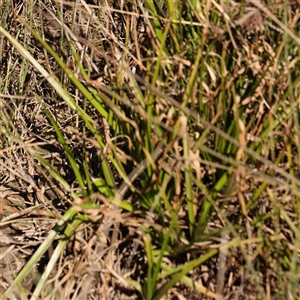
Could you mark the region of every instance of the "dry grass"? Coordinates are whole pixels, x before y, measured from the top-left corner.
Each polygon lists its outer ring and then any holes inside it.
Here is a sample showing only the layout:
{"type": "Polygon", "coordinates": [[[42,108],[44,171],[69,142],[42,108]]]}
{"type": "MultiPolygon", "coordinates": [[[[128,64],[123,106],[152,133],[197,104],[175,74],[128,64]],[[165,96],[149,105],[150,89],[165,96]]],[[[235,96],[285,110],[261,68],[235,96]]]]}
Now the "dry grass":
{"type": "Polygon", "coordinates": [[[74,101],[72,105],[63,98],[49,81],[28,62],[8,38],[0,33],[0,98],[1,102],[0,199],[0,295],[4,293],[54,229],[57,235],[40,256],[38,261],[11,293],[9,299],[88,299],[244,299],[296,299],[300,296],[299,283],[299,143],[299,42],[293,35],[299,33],[299,3],[268,3],[262,8],[251,1],[238,3],[227,1],[188,1],[177,6],[173,15],[166,1],[157,1],[154,13],[149,0],[143,4],[136,1],[92,1],[64,2],[48,0],[42,2],[4,1],[0,4],[1,24],[59,84],[74,101]],[[51,270],[37,297],[32,296],[49,264],[51,270]],[[35,35],[41,36],[64,62],[64,67],[35,35]],[[63,241],[66,241],[53,266],[49,263],[63,241]],[[76,214],[66,221],[66,213],[75,208],[76,214]]]}

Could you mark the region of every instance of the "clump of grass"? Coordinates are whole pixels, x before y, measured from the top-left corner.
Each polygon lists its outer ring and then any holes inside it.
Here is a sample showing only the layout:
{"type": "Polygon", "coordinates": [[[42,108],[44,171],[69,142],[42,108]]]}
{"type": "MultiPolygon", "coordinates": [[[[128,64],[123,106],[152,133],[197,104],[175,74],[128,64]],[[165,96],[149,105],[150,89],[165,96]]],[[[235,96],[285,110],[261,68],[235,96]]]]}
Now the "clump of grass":
{"type": "MultiPolygon", "coordinates": [[[[295,299],[299,297],[298,225],[299,215],[298,143],[299,131],[298,101],[299,83],[299,41],[296,35],[299,13],[295,4],[269,4],[196,1],[146,1],[142,4],[126,0],[121,7],[114,2],[93,6],[83,2],[65,6],[54,1],[13,7],[6,0],[2,5],[1,46],[3,68],[1,72],[1,128],[3,185],[9,187],[11,181],[26,206],[13,215],[5,215],[1,221],[2,228],[11,222],[19,222],[30,213],[42,228],[50,218],[57,224],[39,235],[22,235],[24,244],[38,240],[39,247],[31,250],[21,269],[11,271],[13,279],[6,278],[2,299],[9,299],[13,294],[32,299],[81,299],[101,297],[108,299],[171,299],[178,297],[189,299],[228,299],[242,297],[246,299],[295,299]]],[[[11,239],[17,258],[22,254],[11,239]]],[[[5,202],[5,207],[15,207],[15,202],[5,202]]]]}

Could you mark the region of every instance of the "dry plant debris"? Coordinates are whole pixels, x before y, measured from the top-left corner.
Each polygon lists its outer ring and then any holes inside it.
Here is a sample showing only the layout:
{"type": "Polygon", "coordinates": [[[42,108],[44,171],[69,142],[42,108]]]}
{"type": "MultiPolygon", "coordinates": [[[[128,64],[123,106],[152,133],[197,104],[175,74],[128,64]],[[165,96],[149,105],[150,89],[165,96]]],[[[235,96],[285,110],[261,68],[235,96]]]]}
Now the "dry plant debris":
{"type": "Polygon", "coordinates": [[[296,299],[300,296],[299,283],[299,115],[299,41],[292,36],[299,33],[300,2],[260,1],[257,5],[252,1],[189,1],[171,4],[166,1],[57,1],[5,1],[0,2],[1,27],[26,48],[31,55],[60,85],[74,101],[73,106],[64,100],[51,83],[26,60],[7,37],[0,33],[0,103],[1,107],[0,194],[0,295],[5,294],[37,250],[47,239],[53,229],[58,233],[31,271],[13,291],[10,299],[27,296],[36,299],[228,299],[296,299]],[[65,245],[41,289],[37,292],[41,278],[58,248],[65,241],[65,245]],[[71,208],[78,212],[62,226],[58,226],[71,208]],[[47,42],[58,58],[46,47],[43,41],[47,42]]]}

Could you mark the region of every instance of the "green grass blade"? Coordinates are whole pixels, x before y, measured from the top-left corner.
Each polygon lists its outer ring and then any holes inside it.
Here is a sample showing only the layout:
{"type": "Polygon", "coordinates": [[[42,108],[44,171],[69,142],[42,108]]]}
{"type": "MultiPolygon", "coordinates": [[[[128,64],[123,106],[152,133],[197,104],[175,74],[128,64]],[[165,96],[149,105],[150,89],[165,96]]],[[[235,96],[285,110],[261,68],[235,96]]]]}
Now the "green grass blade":
{"type": "Polygon", "coordinates": [[[162,298],[167,292],[170,288],[174,286],[178,281],[182,280],[182,278],[192,270],[205,262],[217,254],[219,250],[217,249],[212,249],[202,256],[201,257],[186,264],[182,271],[176,275],[172,278],[158,290],[156,294],[154,295],[153,300],[158,300],[162,298]]]}

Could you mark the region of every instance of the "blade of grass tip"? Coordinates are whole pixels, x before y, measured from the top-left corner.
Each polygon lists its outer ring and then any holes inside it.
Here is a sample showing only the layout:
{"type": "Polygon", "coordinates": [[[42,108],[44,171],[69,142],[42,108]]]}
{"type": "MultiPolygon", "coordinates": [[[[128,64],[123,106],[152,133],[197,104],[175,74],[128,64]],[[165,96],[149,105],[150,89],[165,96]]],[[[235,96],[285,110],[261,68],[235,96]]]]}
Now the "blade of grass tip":
{"type": "Polygon", "coordinates": [[[197,226],[194,232],[194,236],[193,238],[194,240],[199,237],[203,234],[207,225],[207,223],[209,219],[210,213],[212,206],[210,199],[211,196],[210,195],[208,196],[204,196],[203,198],[203,202],[201,210],[200,217],[197,223],[197,226]]]}
{"type": "Polygon", "coordinates": [[[102,178],[93,178],[92,176],[92,181],[96,188],[97,188],[98,192],[102,194],[107,197],[113,197],[114,195],[114,194],[111,188],[108,186],[106,181],[102,178]]]}
{"type": "Polygon", "coordinates": [[[44,241],[34,253],[29,260],[16,277],[9,288],[8,288],[0,299],[3,300],[8,299],[13,291],[15,287],[17,287],[28,274],[36,263],[40,260],[44,253],[47,251],[59,232],[61,232],[62,229],[65,225],[67,221],[71,219],[77,214],[77,210],[73,209],[75,208],[71,208],[64,214],[63,219],[59,220],[57,224],[54,229],[51,230],[48,235],[44,241]]]}
{"type": "Polygon", "coordinates": [[[147,272],[147,279],[145,288],[146,290],[146,300],[151,300],[154,292],[152,288],[153,286],[152,280],[153,280],[152,276],[153,268],[153,256],[151,244],[151,238],[149,234],[145,234],[144,239],[145,249],[147,260],[148,267],[147,272]]]}
{"type": "Polygon", "coordinates": [[[125,176],[124,181],[121,185],[116,194],[116,201],[120,200],[122,199],[129,188],[132,187],[132,182],[134,182],[143,172],[147,167],[150,164],[154,164],[154,163],[159,157],[163,151],[164,146],[164,142],[160,141],[153,152],[150,154],[146,152],[145,151],[146,158],[136,167],[131,172],[128,176],[125,176]]]}
{"type": "Polygon", "coordinates": [[[155,6],[154,1],[150,0],[147,0],[146,3],[147,6],[149,11],[150,11],[151,16],[153,17],[153,21],[155,33],[157,38],[160,43],[162,43],[163,37],[163,33],[161,25],[159,19],[155,16],[157,16],[157,12],[155,6]]]}
{"type": "Polygon", "coordinates": [[[142,109],[145,109],[145,99],[140,87],[135,78],[131,72],[127,72],[127,73],[129,77],[130,83],[129,81],[129,86],[132,90],[135,95],[135,97],[139,102],[140,106],[141,104],[142,109]]]}
{"type": "MultiPolygon", "coordinates": [[[[195,290],[199,292],[208,297],[210,297],[214,299],[218,299],[222,298],[217,294],[208,290],[207,288],[200,284],[195,282],[190,278],[187,276],[183,276],[181,280],[181,282],[195,290]]],[[[162,267],[166,272],[168,274],[173,274],[174,269],[171,267],[163,263],[162,262],[162,267]]],[[[165,276],[165,273],[164,274],[165,276]]]]}
{"type": "Polygon", "coordinates": [[[44,110],[53,127],[60,142],[63,147],[65,153],[67,157],[76,178],[84,196],[87,196],[87,192],[85,188],[85,184],[78,166],[70,148],[67,143],[62,133],[59,128],[58,124],[56,123],[54,119],[44,104],[43,106],[44,110]]]}
{"type": "MultiPolygon", "coordinates": [[[[102,117],[106,119],[109,125],[112,126],[115,132],[119,132],[119,128],[118,123],[114,121],[114,112],[111,110],[107,113],[103,106],[104,102],[100,95],[98,91],[93,87],[90,87],[90,89],[91,93],[88,91],[84,94],[83,91],[79,89],[85,96],[85,101],[87,100],[92,104],[102,117]],[[93,97],[91,97],[91,94],[92,94],[93,97]],[[86,96],[88,95],[89,97],[86,96]]],[[[81,63],[74,47],[71,41],[69,42],[72,52],[73,56],[74,55],[77,66],[79,66],[80,71],[83,77],[86,82],[90,82],[90,79],[81,63]]],[[[103,86],[99,85],[98,88],[102,87],[103,86]]],[[[108,88],[107,89],[108,91],[112,91],[108,88]]],[[[94,86],[98,87],[94,84],[93,86],[94,86]]]]}
{"type": "MultiPolygon", "coordinates": [[[[180,272],[184,269],[184,265],[180,265],[175,267],[173,266],[169,268],[169,269],[164,266],[167,266],[163,263],[161,263],[161,267],[166,271],[162,273],[161,273],[158,278],[160,279],[164,279],[165,278],[170,277],[180,272]]],[[[160,254],[160,250],[153,250],[154,256],[154,261],[156,264],[158,260],[157,256],[160,254]],[[157,251],[159,251],[158,255],[157,252],[157,251]]],[[[165,254],[166,255],[170,255],[167,251],[165,254]]]]}
{"type": "MultiPolygon", "coordinates": [[[[96,94],[95,95],[96,99],[101,98],[101,101],[107,105],[109,110],[109,114],[112,114],[113,116],[112,120],[116,119],[117,116],[117,120],[125,121],[127,123],[131,125],[130,127],[125,129],[129,128],[128,134],[131,135],[131,126],[133,127],[134,127],[134,121],[125,117],[120,108],[115,105],[114,101],[110,99],[115,99],[131,108],[134,108],[129,100],[126,95],[122,96],[111,90],[111,89],[104,86],[99,86],[96,94]]],[[[107,121],[110,126],[112,123],[113,130],[118,134],[123,133],[122,129],[119,125],[117,121],[112,121],[111,123],[108,118],[107,121]]],[[[138,126],[133,129],[138,130],[138,126]]]]}
{"type": "Polygon", "coordinates": [[[133,206],[129,203],[125,201],[114,198],[116,197],[111,197],[110,199],[111,203],[124,210],[129,212],[133,212],[135,210],[133,206]]]}
{"type": "Polygon", "coordinates": [[[65,190],[70,191],[70,186],[66,181],[54,168],[47,160],[42,157],[43,156],[39,154],[34,150],[32,149],[27,151],[38,160],[45,169],[49,172],[51,176],[65,188],[65,190]]]}
{"type": "Polygon", "coordinates": [[[250,200],[250,201],[247,202],[246,207],[247,211],[249,211],[257,201],[266,189],[268,185],[268,183],[264,182],[258,187],[260,188],[257,188],[250,200]]]}
{"type": "Polygon", "coordinates": [[[228,180],[228,172],[225,172],[214,186],[213,192],[209,193],[208,192],[205,186],[201,183],[199,183],[201,188],[205,194],[203,198],[203,202],[201,211],[197,226],[195,233],[195,237],[194,238],[201,236],[204,232],[207,225],[208,219],[209,221],[210,214],[212,207],[212,203],[214,198],[214,194],[221,191],[222,189],[226,184],[228,180]]]}
{"type": "Polygon", "coordinates": [[[130,279],[131,278],[124,278],[124,279],[127,283],[135,288],[141,295],[142,297],[143,295],[142,287],[141,285],[138,281],[130,279]]]}
{"type": "Polygon", "coordinates": [[[69,242],[69,239],[72,235],[78,226],[82,223],[82,219],[76,219],[69,225],[68,225],[61,240],[60,241],[54,251],[49,262],[48,263],[46,268],[40,279],[38,284],[35,289],[30,299],[31,300],[35,300],[39,299],[39,296],[42,290],[45,285],[48,278],[56,263],[68,242],[69,242]]]}
{"type": "Polygon", "coordinates": [[[86,152],[86,148],[84,145],[83,149],[84,153],[83,168],[83,170],[85,175],[86,183],[87,195],[91,195],[93,192],[92,181],[92,177],[90,172],[90,168],[88,162],[88,160],[85,154],[86,152]]]}
{"type": "Polygon", "coordinates": [[[205,262],[217,254],[218,254],[219,250],[217,249],[213,249],[199,258],[190,262],[186,264],[184,268],[180,273],[176,275],[160,288],[157,292],[152,299],[153,300],[160,300],[178,281],[182,280],[183,276],[184,276],[189,273],[189,272],[205,262]]]}
{"type": "MultiPolygon", "coordinates": [[[[171,218],[173,222],[174,226],[179,233],[180,229],[180,225],[176,222],[178,222],[178,209],[177,207],[173,207],[171,203],[172,201],[172,196],[175,192],[175,189],[176,183],[173,185],[166,191],[166,188],[165,188],[170,181],[174,176],[174,174],[169,174],[164,171],[161,170],[159,176],[160,179],[163,184],[160,186],[164,188],[164,189],[160,196],[162,199],[165,206],[165,210],[171,215],[171,218]]],[[[159,202],[157,202],[159,208],[161,209],[162,205],[161,206],[159,202]]],[[[173,178],[178,181],[178,178],[173,178]]],[[[162,190],[162,188],[159,189],[162,190]]]]}
{"type": "Polygon", "coordinates": [[[113,173],[108,163],[106,158],[104,157],[102,157],[102,160],[101,165],[105,180],[106,180],[106,184],[111,188],[111,190],[116,187],[114,178],[113,173]]]}
{"type": "Polygon", "coordinates": [[[188,80],[188,83],[183,96],[182,107],[185,107],[190,97],[193,92],[193,88],[196,81],[196,77],[198,76],[199,68],[200,61],[202,57],[202,49],[201,46],[198,50],[196,58],[194,63],[193,64],[192,72],[188,80]]]}
{"type": "MultiPolygon", "coordinates": [[[[56,300],[65,300],[61,298],[58,291],[56,290],[55,286],[52,286],[51,283],[47,283],[47,284],[44,288],[44,295],[47,294],[49,298],[47,299],[56,300]]],[[[37,285],[41,277],[41,275],[40,273],[36,273],[35,272],[33,282],[34,280],[34,285],[37,285]]]]}
{"type": "MultiPolygon", "coordinates": [[[[263,182],[255,192],[251,198],[250,201],[247,202],[246,208],[247,210],[251,209],[251,208],[256,202],[260,197],[265,190],[269,183],[263,182]]],[[[279,165],[282,160],[282,157],[283,153],[279,155],[278,156],[275,161],[275,165],[279,165]]],[[[295,183],[292,182],[292,186],[297,187],[295,183]]],[[[273,172],[270,174],[273,175],[273,172]]]]}
{"type": "MultiPolygon", "coordinates": [[[[165,252],[169,241],[171,230],[172,232],[173,226],[173,221],[172,221],[168,230],[164,236],[164,240],[160,251],[158,260],[156,261],[152,279],[152,291],[156,291],[157,281],[160,270],[161,272],[162,266],[162,262],[164,255],[165,257],[165,252]]],[[[153,297],[153,294],[152,295],[153,297]]]]}

